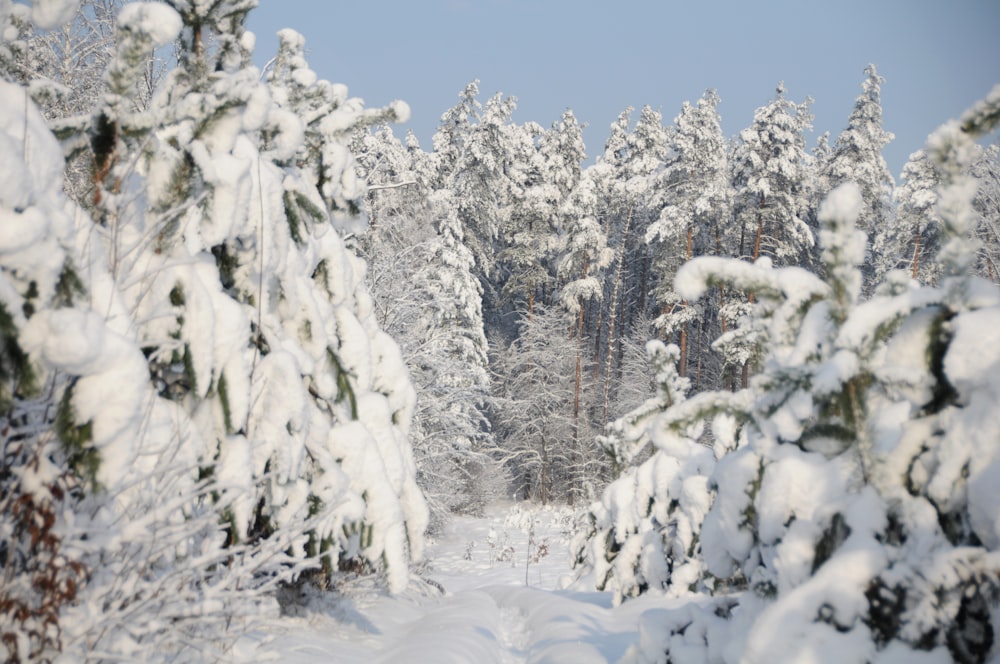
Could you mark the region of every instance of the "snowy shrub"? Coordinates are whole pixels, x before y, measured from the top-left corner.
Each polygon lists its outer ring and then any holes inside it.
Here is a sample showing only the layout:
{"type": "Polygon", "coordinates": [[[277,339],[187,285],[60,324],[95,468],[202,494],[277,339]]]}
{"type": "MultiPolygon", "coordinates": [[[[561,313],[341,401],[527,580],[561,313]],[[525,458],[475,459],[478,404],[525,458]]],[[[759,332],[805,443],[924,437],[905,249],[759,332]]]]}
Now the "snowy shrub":
{"type": "Polygon", "coordinates": [[[732,609],[738,605],[734,599],[723,597],[712,598],[702,595],[689,601],[675,609],[652,609],[641,614],[638,629],[639,635],[638,642],[631,645],[620,660],[621,664],[659,664],[663,662],[693,663],[722,661],[723,647],[727,640],[733,623],[732,609]]]}
{"type": "Polygon", "coordinates": [[[701,434],[699,423],[684,424],[664,418],[665,411],[678,406],[685,400],[690,381],[677,375],[675,366],[680,356],[679,348],[653,340],[646,345],[649,361],[656,376],[657,395],[636,409],[610,424],[600,442],[622,472],[605,490],[601,500],[590,507],[589,526],[581,540],[575,543],[575,561],[581,577],[592,578],[597,590],[612,590],[616,603],[652,589],[665,590],[675,596],[699,590],[705,573],[700,554],[699,531],[712,499],[708,479],[716,461],[712,449],[697,442],[701,434]]]}
{"type": "MultiPolygon", "coordinates": [[[[60,614],[75,600],[88,575],[87,564],[71,550],[72,533],[65,528],[65,513],[72,512],[79,481],[68,468],[72,462],[87,468],[87,459],[72,449],[61,449],[56,439],[57,410],[51,398],[52,390],[64,383],[53,378],[32,351],[34,340],[27,329],[34,319],[52,313],[55,308],[71,307],[79,294],[79,279],[72,260],[73,222],[62,206],[61,182],[62,160],[59,148],[25,89],[0,81],[0,144],[6,157],[0,189],[0,393],[0,511],[0,579],[0,652],[6,660],[50,659],[65,643],[60,614]]],[[[91,431],[78,431],[78,440],[85,440],[91,431]]]]}
{"type": "Polygon", "coordinates": [[[78,486],[71,473],[49,459],[61,456],[51,436],[39,435],[46,427],[43,403],[21,402],[13,412],[15,422],[5,421],[2,433],[3,454],[0,475],[0,512],[6,516],[0,523],[0,562],[3,572],[0,588],[0,615],[4,624],[0,631],[0,650],[8,661],[43,659],[62,649],[64,635],[60,625],[62,612],[75,600],[88,575],[85,565],[69,552],[59,525],[62,510],[72,503],[71,494],[78,486]]]}

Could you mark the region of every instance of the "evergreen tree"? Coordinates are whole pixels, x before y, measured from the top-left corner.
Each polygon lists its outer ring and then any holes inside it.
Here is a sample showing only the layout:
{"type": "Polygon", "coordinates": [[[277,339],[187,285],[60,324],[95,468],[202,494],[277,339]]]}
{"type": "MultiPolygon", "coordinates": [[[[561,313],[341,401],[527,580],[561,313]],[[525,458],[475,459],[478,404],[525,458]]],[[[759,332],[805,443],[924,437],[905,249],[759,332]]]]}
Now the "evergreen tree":
{"type": "Polygon", "coordinates": [[[505,125],[507,160],[506,173],[513,187],[502,215],[503,220],[498,230],[498,251],[495,262],[497,271],[506,275],[497,280],[503,303],[522,301],[529,317],[533,315],[536,299],[550,290],[552,278],[549,259],[555,248],[557,213],[563,194],[554,182],[549,168],[558,165],[547,160],[537,147],[538,140],[543,134],[542,128],[533,122],[522,126],[505,125]]]}
{"type": "MultiPolygon", "coordinates": [[[[21,88],[11,88],[4,127],[19,108],[18,133],[29,127],[33,156],[25,171],[37,180],[23,191],[47,199],[46,222],[22,237],[9,260],[33,263],[18,304],[23,318],[6,327],[8,354],[21,348],[46,381],[48,403],[37,407],[51,419],[37,423],[42,440],[60,439],[61,447],[11,448],[14,463],[52,462],[37,485],[73,491],[75,518],[58,527],[80,556],[69,570],[88,570],[63,637],[77,652],[149,652],[166,659],[188,648],[220,657],[232,639],[221,624],[257,612],[262,595],[312,569],[323,582],[340,570],[379,570],[393,592],[407,586],[409,560],[419,558],[427,515],[407,438],[415,399],[398,348],[379,328],[363,281],[364,265],[336,231],[348,231],[364,191],[347,153],[348,134],[358,126],[403,116],[405,105],[367,111],[341,87],[317,80],[302,59],[302,37],[282,32],[281,53],[266,83],[249,63],[252,39],[242,28],[253,1],[192,3],[130,3],[118,15],[117,49],[106,68],[106,90],[93,112],[57,124],[65,152],[89,156],[93,194],[83,210],[70,210],[59,196],[60,151],[21,88]],[[136,103],[136,91],[152,52],[179,37],[178,65],[149,104],[136,103]],[[211,616],[201,614],[202,605],[219,607],[211,616]]],[[[12,383],[14,397],[29,396],[28,386],[12,383]]],[[[31,200],[12,203],[31,212],[31,200]]],[[[19,286],[7,287],[9,304],[19,286]]]]}
{"type": "Polygon", "coordinates": [[[593,215],[596,209],[597,201],[589,170],[579,180],[560,210],[562,220],[561,253],[557,263],[557,274],[564,284],[559,295],[562,306],[576,319],[571,335],[576,344],[576,359],[574,373],[573,406],[573,431],[574,445],[578,446],[589,440],[587,422],[585,405],[587,400],[584,394],[584,352],[586,308],[589,302],[598,304],[602,298],[601,273],[611,262],[614,253],[607,247],[607,239],[593,215]]]}
{"type": "Polygon", "coordinates": [[[932,259],[938,247],[938,237],[940,222],[936,208],[939,177],[926,151],[920,150],[911,154],[902,172],[902,182],[894,191],[896,210],[892,223],[877,227],[872,237],[875,283],[881,282],[890,270],[903,269],[911,277],[927,284],[936,284],[940,275],[940,268],[932,259]]]}
{"type": "MultiPolygon", "coordinates": [[[[56,409],[51,394],[65,389],[66,379],[32,352],[40,339],[28,335],[33,318],[59,317],[64,324],[87,322],[73,220],[63,195],[61,151],[37,107],[29,101],[28,89],[0,80],[0,143],[8,160],[0,184],[0,213],[4,217],[0,237],[0,476],[0,552],[0,655],[7,661],[51,661],[64,647],[63,612],[76,601],[90,571],[77,548],[76,534],[66,525],[66,515],[78,507],[79,477],[72,472],[73,465],[89,469],[92,459],[82,448],[92,431],[77,428],[62,446],[52,432],[57,427],[56,409]]],[[[72,348],[64,348],[65,355],[72,356],[72,348]]]]}
{"type": "Polygon", "coordinates": [[[551,128],[540,136],[538,144],[539,151],[545,164],[544,170],[549,180],[556,188],[561,199],[565,199],[576,186],[581,177],[583,163],[586,159],[586,150],[583,140],[582,131],[585,125],[581,125],[571,110],[567,109],[559,120],[554,123],[551,128]]]}
{"type": "Polygon", "coordinates": [[[658,220],[671,197],[670,184],[666,176],[665,165],[672,156],[672,130],[665,127],[661,113],[645,105],[629,137],[627,159],[624,165],[625,189],[634,210],[629,231],[622,236],[625,252],[623,293],[629,294],[627,300],[622,302],[624,319],[621,323],[622,334],[626,334],[635,316],[654,306],[648,297],[652,283],[652,253],[645,241],[649,228],[658,220]]]}
{"type": "Polygon", "coordinates": [[[978,182],[978,189],[973,205],[979,219],[975,231],[981,243],[980,257],[977,263],[977,273],[995,283],[1000,283],[1000,146],[994,144],[983,149],[980,157],[974,161],[969,172],[978,182]]]}
{"type": "Polygon", "coordinates": [[[479,80],[474,80],[467,85],[459,96],[460,102],[442,114],[437,130],[433,137],[433,153],[436,164],[436,175],[432,185],[434,190],[449,187],[461,177],[460,170],[465,167],[466,154],[473,124],[478,120],[482,107],[477,98],[479,94],[479,80]]]}
{"type": "MultiPolygon", "coordinates": [[[[13,582],[3,584],[4,635],[0,642],[8,659],[53,659],[61,649],[78,658],[113,647],[121,654],[144,643],[168,655],[192,647],[205,654],[224,644],[219,622],[209,615],[193,619],[193,603],[212,600],[231,617],[247,614],[234,601],[233,580],[240,575],[247,589],[241,601],[254,601],[253,572],[262,565],[245,565],[242,550],[219,551],[218,512],[203,507],[208,493],[197,475],[196,458],[204,448],[188,417],[157,397],[104,249],[109,233],[62,197],[62,151],[24,89],[5,84],[3,124],[17,129],[10,156],[21,155],[28,161],[11,171],[20,175],[3,199],[15,209],[4,227],[19,244],[5,247],[4,290],[8,306],[17,295],[16,274],[29,278],[23,303],[5,327],[5,356],[29,360],[36,373],[17,369],[13,408],[4,411],[4,501],[14,519],[3,523],[4,575],[13,582]],[[30,375],[46,387],[31,403],[30,375]],[[18,217],[29,223],[30,232],[15,227],[18,217]]],[[[149,50],[170,41],[180,28],[180,18],[166,6],[135,4],[121,11],[119,49],[110,66],[111,85],[127,82],[131,63],[143,61],[149,50]]],[[[116,107],[115,90],[104,100],[107,109],[116,107]]]]}
{"type": "MultiPolygon", "coordinates": [[[[632,108],[626,108],[612,125],[603,153],[596,158],[595,164],[587,168],[583,176],[591,181],[596,201],[594,216],[606,238],[607,246],[615,253],[602,285],[603,296],[593,327],[593,377],[596,382],[605,365],[607,353],[609,322],[613,311],[617,312],[621,289],[619,276],[623,268],[624,248],[621,235],[623,229],[629,226],[634,210],[630,199],[625,190],[624,164],[627,154],[628,131],[632,108]]],[[[599,417],[600,422],[608,422],[607,413],[599,417]]]]}
{"type": "Polygon", "coordinates": [[[733,171],[735,218],[740,229],[739,256],[756,261],[760,256],[769,256],[776,265],[799,264],[815,241],[806,223],[806,159],[804,131],[811,128],[812,116],[809,112],[810,99],[799,105],[785,98],[783,82],[777,88],[775,100],[755,112],[752,125],[740,132],[740,140],[733,157],[733,171]]]}
{"type": "Polygon", "coordinates": [[[427,205],[428,175],[425,171],[425,164],[431,160],[417,147],[412,150],[404,146],[394,135],[388,124],[378,126],[370,130],[366,127],[355,133],[351,146],[351,154],[355,157],[357,176],[366,183],[365,211],[368,224],[362,240],[365,255],[371,258],[377,255],[379,260],[391,261],[393,257],[388,251],[373,246],[388,237],[408,231],[420,233],[420,229],[400,228],[409,221],[426,214],[427,205]]]}
{"type": "Polygon", "coordinates": [[[370,265],[367,275],[381,326],[400,343],[402,354],[417,392],[412,435],[418,482],[428,500],[433,528],[439,528],[453,512],[479,512],[492,497],[506,493],[505,475],[488,454],[493,446],[487,415],[490,391],[488,352],[482,317],[482,289],[457,216],[457,204],[449,190],[430,191],[434,175],[431,160],[411,139],[405,148],[386,126],[356,134],[354,149],[359,158],[359,171],[368,183],[367,209],[372,223],[362,242],[370,265]]]}
{"type": "Polygon", "coordinates": [[[893,185],[893,179],[882,155],[882,149],[895,137],[882,128],[881,85],[886,80],[878,75],[875,65],[869,64],[864,71],[866,78],[862,84],[863,93],[857,99],[846,128],[837,138],[825,166],[828,182],[832,188],[847,181],[854,181],[860,187],[865,207],[859,219],[860,228],[869,235],[881,224],[886,222],[893,185]]]}
{"type": "Polygon", "coordinates": [[[435,189],[448,189],[454,194],[466,243],[476,260],[476,271],[484,290],[484,314],[488,325],[498,324],[505,316],[503,292],[508,275],[498,268],[494,257],[503,247],[501,233],[512,228],[510,218],[517,210],[516,202],[523,202],[528,175],[532,169],[533,138],[511,123],[511,115],[516,107],[516,99],[496,94],[481,106],[474,96],[478,93],[478,82],[473,82],[463,91],[460,104],[443,115],[441,124],[434,138],[435,149],[438,153],[438,174],[435,189]]]}
{"type": "Polygon", "coordinates": [[[582,130],[571,111],[566,111],[561,119],[546,132],[531,123],[512,130],[521,138],[515,142],[517,154],[512,161],[522,165],[523,194],[513,203],[508,225],[503,234],[505,247],[498,257],[510,274],[504,290],[508,298],[519,293],[527,303],[527,313],[531,317],[537,295],[551,293],[557,270],[551,260],[558,251],[561,209],[580,178],[581,164],[586,155],[582,139],[582,130]]]}
{"type": "Polygon", "coordinates": [[[729,195],[727,175],[726,146],[717,109],[719,98],[714,90],[708,90],[694,107],[686,102],[674,123],[675,129],[671,136],[672,154],[661,177],[668,189],[665,195],[666,204],[657,220],[650,225],[646,233],[646,242],[655,246],[652,267],[658,281],[652,291],[658,310],[657,326],[668,339],[677,336],[681,354],[678,369],[681,376],[687,376],[693,329],[698,329],[703,313],[695,306],[677,296],[672,287],[674,275],[680,264],[698,255],[717,253],[728,215],[729,195]]]}
{"type": "MultiPolygon", "coordinates": [[[[813,235],[817,237],[820,231],[820,223],[818,219],[818,211],[822,202],[834,187],[831,183],[829,166],[833,155],[833,149],[830,143],[830,134],[828,130],[819,136],[808,160],[811,176],[807,184],[807,223],[813,235]]],[[[809,255],[809,268],[819,269],[819,262],[818,258],[820,249],[815,245],[809,255]]]]}
{"type": "MultiPolygon", "coordinates": [[[[828,159],[822,165],[825,182],[831,189],[847,181],[855,182],[860,187],[865,207],[858,221],[861,228],[870,238],[891,222],[891,204],[894,182],[882,153],[884,147],[893,139],[893,135],[882,128],[882,113],[880,89],[885,79],[878,75],[875,65],[869,64],[864,71],[866,77],[862,85],[863,93],[857,98],[846,129],[839,135],[828,159]]],[[[870,268],[866,268],[868,281],[873,277],[870,268]]]]}
{"type": "Polygon", "coordinates": [[[658,217],[665,203],[665,184],[661,176],[668,151],[668,133],[663,126],[661,114],[647,106],[643,108],[633,130],[627,131],[632,108],[624,111],[613,126],[603,154],[593,168],[593,178],[599,201],[598,216],[606,230],[609,245],[616,253],[604,287],[605,294],[595,337],[595,377],[602,372],[603,398],[601,421],[608,421],[613,410],[625,339],[637,317],[643,315],[650,304],[647,297],[652,279],[650,268],[650,253],[644,239],[647,227],[658,217]]]}
{"type": "Polygon", "coordinates": [[[429,322],[426,361],[420,368],[425,374],[422,406],[417,421],[423,428],[423,443],[431,452],[425,454],[420,465],[423,473],[443,474],[442,462],[449,468],[453,486],[428,486],[427,493],[438,497],[455,511],[479,512],[489,500],[505,492],[504,476],[488,454],[494,446],[487,413],[490,403],[490,384],[488,348],[482,317],[482,289],[473,272],[474,262],[471,253],[465,245],[454,202],[446,192],[436,192],[432,201],[437,214],[437,234],[430,247],[430,259],[418,276],[426,279],[429,309],[434,312],[429,322]]]}
{"type": "MultiPolygon", "coordinates": [[[[774,101],[755,111],[753,124],[741,132],[732,157],[733,206],[734,220],[740,232],[735,256],[755,262],[762,257],[776,265],[797,265],[806,262],[815,239],[807,223],[807,155],[805,151],[804,131],[811,127],[810,98],[800,105],[785,99],[784,84],[779,83],[774,101]]],[[[745,318],[748,307],[752,307],[756,296],[752,290],[742,293],[731,292],[720,314],[731,324],[747,323],[727,332],[717,342],[724,355],[728,371],[741,366],[740,384],[746,388],[751,370],[761,359],[760,332],[752,330],[752,319],[745,318]]]]}

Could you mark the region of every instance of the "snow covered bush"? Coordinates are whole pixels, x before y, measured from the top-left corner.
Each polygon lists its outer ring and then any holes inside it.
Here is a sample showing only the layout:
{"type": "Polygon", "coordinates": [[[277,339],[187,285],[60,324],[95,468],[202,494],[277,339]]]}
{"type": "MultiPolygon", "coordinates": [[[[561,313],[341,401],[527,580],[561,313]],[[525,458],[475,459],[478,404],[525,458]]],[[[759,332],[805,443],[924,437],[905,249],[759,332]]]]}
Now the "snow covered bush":
{"type": "MultiPolygon", "coordinates": [[[[117,38],[98,103],[85,114],[46,123],[22,86],[1,82],[0,139],[7,157],[0,200],[4,220],[0,237],[0,391],[4,466],[2,499],[16,517],[0,528],[5,578],[42,579],[33,587],[12,581],[0,594],[0,614],[15,618],[0,636],[6,656],[51,658],[58,650],[98,657],[220,657],[231,645],[228,623],[252,620],[268,607],[268,592],[308,570],[320,570],[324,582],[342,570],[379,571],[392,592],[407,586],[409,561],[420,558],[428,511],[418,489],[408,435],[415,397],[397,346],[378,326],[364,281],[365,264],[339,234],[353,228],[364,183],[356,179],[347,146],[354,127],[404,116],[404,104],[368,111],[342,87],[317,80],[304,61],[300,35],[282,32],[281,53],[265,82],[249,62],[254,37],[241,27],[253,0],[213,2],[127,3],[118,16],[117,38]],[[148,104],[135,103],[136,83],[151,52],[178,39],[178,63],[148,104]],[[62,194],[64,155],[85,155],[92,164],[89,194],[78,208],[62,194]]],[[[45,2],[34,7],[47,12],[76,4],[45,2]]]]}
{"type": "Polygon", "coordinates": [[[767,335],[769,351],[760,374],[753,379],[738,448],[720,460],[711,479],[718,494],[703,524],[701,542],[705,566],[711,574],[746,586],[724,628],[706,616],[680,621],[664,615],[659,636],[654,625],[644,625],[648,637],[631,653],[637,661],[673,661],[694,655],[698,661],[942,661],[983,662],[995,655],[1000,597],[1000,553],[995,504],[1000,454],[995,446],[998,345],[992,342],[1000,312],[1000,298],[994,286],[972,275],[977,246],[973,232],[975,181],[966,173],[977,151],[972,138],[997,125],[1000,87],[958,123],[950,123],[933,135],[928,148],[941,177],[938,208],[944,241],[938,259],[944,268],[940,287],[917,286],[897,272],[865,303],[859,299],[866,238],[854,228],[864,204],[859,189],[851,182],[832,192],[820,210],[823,281],[800,269],[705,258],[688,263],[678,274],[678,290],[692,299],[722,280],[753,291],[762,303],[753,314],[767,335]],[[698,624],[700,639],[679,638],[698,624]]]}
{"type": "Polygon", "coordinates": [[[656,375],[657,395],[636,409],[610,424],[600,441],[622,474],[605,489],[601,500],[592,505],[588,514],[589,526],[581,540],[575,543],[575,564],[579,567],[578,575],[589,579],[598,590],[612,590],[615,603],[653,589],[665,590],[674,596],[699,590],[705,572],[700,553],[699,533],[703,519],[711,504],[708,478],[714,466],[715,458],[712,449],[697,442],[702,432],[700,424],[679,423],[664,417],[666,411],[685,400],[690,381],[677,375],[676,366],[681,353],[676,345],[665,346],[655,339],[646,345],[650,363],[656,375]]]}
{"type": "Polygon", "coordinates": [[[0,651],[9,660],[45,658],[63,647],[60,613],[77,598],[78,589],[86,582],[87,570],[83,563],[69,554],[63,534],[57,526],[61,511],[69,501],[77,483],[71,473],[49,459],[49,455],[60,456],[56,441],[36,435],[38,429],[44,427],[44,404],[18,403],[14,414],[25,426],[6,424],[3,430],[3,455],[0,473],[0,508],[5,517],[0,523],[0,537],[3,573],[0,588],[0,615],[4,624],[0,631],[0,651]]]}
{"type": "Polygon", "coordinates": [[[5,156],[0,184],[0,415],[0,591],[0,652],[6,661],[50,658],[65,644],[60,615],[74,601],[89,572],[85,563],[72,550],[72,533],[65,528],[65,514],[73,508],[79,483],[68,468],[67,456],[55,440],[56,410],[50,395],[56,383],[33,353],[33,339],[28,331],[33,319],[50,314],[54,309],[71,307],[79,294],[79,279],[73,263],[73,220],[62,205],[62,159],[58,146],[24,88],[0,81],[0,149],[5,156]]]}

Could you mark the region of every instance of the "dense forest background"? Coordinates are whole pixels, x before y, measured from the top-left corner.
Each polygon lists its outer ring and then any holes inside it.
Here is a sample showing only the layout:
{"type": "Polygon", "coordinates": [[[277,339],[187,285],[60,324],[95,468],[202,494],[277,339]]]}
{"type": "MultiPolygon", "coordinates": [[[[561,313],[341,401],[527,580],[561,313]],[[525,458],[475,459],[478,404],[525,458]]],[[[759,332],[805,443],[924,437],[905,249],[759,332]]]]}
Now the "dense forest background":
{"type": "MultiPolygon", "coordinates": [[[[814,150],[806,150],[810,100],[793,102],[779,83],[773,99],[737,137],[723,136],[714,89],[681,108],[670,124],[654,109],[624,110],[592,165],[588,165],[579,122],[569,110],[549,128],[511,122],[515,99],[498,94],[481,103],[476,81],[460,93],[460,103],[444,114],[431,151],[422,150],[410,134],[400,141],[388,125],[355,136],[352,146],[369,189],[365,202],[371,224],[360,244],[369,263],[369,281],[384,326],[400,342],[422,399],[415,447],[426,493],[444,510],[472,498],[462,484],[490,466],[477,451],[503,463],[518,496],[543,501],[591,500],[616,472],[616,461],[598,439],[606,424],[645,401],[655,389],[643,349],[650,338],[678,345],[677,371],[694,392],[746,389],[769,351],[760,332],[741,324],[756,304],[755,291],[718,283],[696,301],[682,296],[674,281],[679,268],[696,256],[717,256],[781,267],[801,267],[825,278],[821,256],[819,206],[829,193],[844,182],[856,182],[863,198],[857,225],[869,239],[862,262],[862,292],[869,296],[894,271],[929,285],[939,282],[940,223],[934,219],[940,179],[924,149],[913,152],[897,185],[881,154],[892,135],[881,124],[880,77],[872,64],[863,73],[860,96],[836,139],[822,133],[814,150]],[[453,478],[442,476],[451,463],[453,478]]],[[[977,178],[975,235],[980,241],[974,271],[996,284],[1000,174],[997,146],[980,147],[968,170],[977,178]]],[[[479,487],[496,472],[490,469],[471,485],[479,487]]]]}
{"type": "Polygon", "coordinates": [[[892,134],[882,126],[881,79],[874,64],[860,72],[860,93],[842,129],[807,148],[811,100],[793,101],[782,84],[737,137],[722,134],[716,90],[682,106],[671,122],[653,108],[624,109],[592,163],[570,110],[548,127],[511,121],[516,101],[499,93],[484,101],[472,81],[445,114],[428,150],[392,129],[409,114],[405,103],[372,110],[308,68],[302,36],[284,29],[278,53],[261,71],[251,64],[255,39],[242,26],[254,0],[142,2],[45,0],[26,5],[0,2],[0,143],[7,157],[0,171],[0,367],[2,419],[0,643],[10,659],[51,658],[61,651],[101,658],[186,653],[213,660],[230,652],[233,620],[251,626],[285,589],[372,573],[393,593],[409,587],[425,538],[455,513],[475,513],[499,497],[578,506],[577,581],[623,600],[651,591],[700,597],[684,613],[649,622],[640,653],[656,662],[683,645],[713,659],[760,659],[839,642],[858,658],[934,653],[962,661],[986,661],[997,629],[1000,459],[996,446],[1000,312],[1000,150],[984,140],[998,125],[998,90],[911,155],[897,184],[881,155],[892,134]]]}

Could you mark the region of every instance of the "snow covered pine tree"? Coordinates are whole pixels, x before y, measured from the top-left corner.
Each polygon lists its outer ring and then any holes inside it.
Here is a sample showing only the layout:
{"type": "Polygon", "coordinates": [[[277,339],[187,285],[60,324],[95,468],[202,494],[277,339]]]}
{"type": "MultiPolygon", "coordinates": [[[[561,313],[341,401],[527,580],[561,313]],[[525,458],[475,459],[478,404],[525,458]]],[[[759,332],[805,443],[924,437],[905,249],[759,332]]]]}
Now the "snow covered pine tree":
{"type": "MultiPolygon", "coordinates": [[[[317,568],[327,580],[340,569],[378,570],[392,592],[407,586],[409,560],[420,558],[427,517],[407,438],[414,396],[396,345],[378,328],[363,280],[364,265],[337,232],[353,224],[364,185],[355,177],[347,145],[353,127],[405,116],[405,104],[367,111],[341,87],[316,79],[302,57],[302,38],[291,31],[281,34],[281,52],[265,83],[249,61],[254,39],[242,26],[254,0],[176,1],[168,3],[129,2],[119,13],[117,43],[96,108],[51,124],[63,142],[62,150],[22,89],[6,83],[1,115],[11,170],[4,189],[3,304],[10,320],[3,326],[12,408],[4,412],[5,450],[20,469],[1,480],[45,513],[61,496],[72,498],[43,536],[46,552],[37,565],[61,564],[52,594],[32,600],[29,589],[14,585],[13,607],[44,601],[44,629],[23,622],[2,637],[8,657],[69,653],[128,658],[219,657],[239,638],[224,627],[238,617],[244,625],[272,605],[275,585],[317,568]],[[179,37],[178,62],[148,105],[131,103],[147,56],[179,37]],[[90,155],[92,192],[81,209],[67,203],[61,191],[64,153],[90,155]]],[[[75,2],[36,2],[31,15],[42,28],[73,16],[75,2]]],[[[28,7],[4,4],[2,19],[27,21],[28,7]]],[[[4,525],[3,536],[23,543],[25,534],[4,525]]],[[[4,44],[6,65],[18,45],[4,44]]]]}

